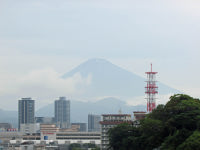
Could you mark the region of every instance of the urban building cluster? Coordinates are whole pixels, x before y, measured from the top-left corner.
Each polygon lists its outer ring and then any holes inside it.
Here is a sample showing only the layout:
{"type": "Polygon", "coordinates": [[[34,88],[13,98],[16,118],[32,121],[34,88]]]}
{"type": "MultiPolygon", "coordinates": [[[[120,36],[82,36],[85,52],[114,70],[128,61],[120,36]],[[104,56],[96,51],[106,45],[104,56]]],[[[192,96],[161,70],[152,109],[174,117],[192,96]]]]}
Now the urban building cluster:
{"type": "MultiPolygon", "coordinates": [[[[18,129],[12,127],[12,125],[8,123],[0,123],[0,145],[0,149],[4,147],[5,148],[17,149],[21,150],[26,149],[63,149],[68,149],[70,144],[76,143],[77,144],[95,144],[103,150],[107,149],[109,143],[108,138],[107,131],[117,125],[124,122],[131,123],[134,121],[130,114],[121,114],[121,112],[118,114],[104,114],[100,115],[88,114],[88,126],[84,123],[70,123],[70,101],[63,97],[61,97],[57,100],[55,100],[54,107],[54,117],[35,117],[35,101],[30,98],[23,98],[18,101],[18,129]]],[[[146,112],[134,112],[134,119],[141,119],[145,116],[146,112]]]]}
{"type": "MultiPolygon", "coordinates": [[[[22,98],[22,99],[18,101],[18,130],[24,133],[28,133],[30,134],[35,133],[39,133],[40,131],[40,125],[43,124],[54,124],[59,130],[71,132],[86,132],[87,130],[87,124],[85,123],[71,123],[70,118],[70,100],[66,100],[66,98],[65,97],[61,97],[57,100],[55,100],[54,105],[54,117],[41,117],[43,116],[36,117],[35,114],[35,101],[30,98],[22,98]]],[[[100,132],[100,127],[99,122],[101,118],[100,115],[88,114],[88,132],[100,132]]]]}
{"type": "Polygon", "coordinates": [[[93,114],[88,114],[88,127],[86,123],[78,123],[80,122],[71,123],[70,118],[70,100],[67,100],[66,97],[59,97],[59,99],[54,102],[54,117],[35,116],[35,101],[31,98],[23,98],[18,101],[18,128],[12,128],[12,125],[8,123],[0,123],[0,144],[6,146],[10,145],[11,146],[19,147],[19,142],[21,146],[25,143],[32,141],[29,145],[41,145],[48,144],[53,141],[59,145],[64,145],[62,144],[68,145],[74,143],[84,144],[85,143],[91,143],[100,146],[100,126],[99,122],[101,121],[101,116],[93,114]]]}
{"type": "Polygon", "coordinates": [[[35,101],[30,98],[23,98],[18,101],[18,129],[12,127],[12,125],[8,123],[0,123],[0,149],[14,149],[23,150],[28,149],[32,150],[53,149],[53,150],[60,149],[67,150],[69,149],[69,145],[74,143],[82,145],[85,144],[92,144],[96,145],[102,149],[100,150],[106,150],[108,147],[109,141],[107,133],[109,129],[114,127],[122,123],[129,123],[135,126],[139,125],[139,120],[143,119],[147,113],[151,112],[156,107],[155,98],[155,94],[157,94],[157,88],[155,78],[155,74],[158,72],[152,72],[152,64],[150,72],[146,72],[147,76],[147,84],[145,92],[147,96],[147,112],[139,111],[133,111],[133,119],[130,114],[122,114],[121,111],[117,114],[104,114],[100,115],[88,114],[88,125],[85,123],[71,123],[70,118],[70,100],[68,100],[64,97],[60,97],[59,99],[54,101],[54,117],[35,116],[35,101]]]}

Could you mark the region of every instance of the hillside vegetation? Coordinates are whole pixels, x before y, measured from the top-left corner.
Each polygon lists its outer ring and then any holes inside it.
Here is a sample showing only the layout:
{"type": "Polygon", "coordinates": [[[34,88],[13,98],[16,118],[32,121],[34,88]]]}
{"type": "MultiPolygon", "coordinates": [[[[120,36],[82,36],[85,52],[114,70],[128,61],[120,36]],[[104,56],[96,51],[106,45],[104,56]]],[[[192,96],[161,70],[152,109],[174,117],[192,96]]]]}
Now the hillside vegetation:
{"type": "Polygon", "coordinates": [[[140,121],[140,125],[136,127],[132,125],[126,124],[122,124],[116,127],[109,130],[109,137],[110,147],[114,150],[151,150],[155,149],[166,150],[200,150],[200,99],[195,99],[187,95],[178,94],[171,97],[169,102],[165,105],[158,105],[156,109],[151,113],[146,116],[146,118],[140,121]]]}

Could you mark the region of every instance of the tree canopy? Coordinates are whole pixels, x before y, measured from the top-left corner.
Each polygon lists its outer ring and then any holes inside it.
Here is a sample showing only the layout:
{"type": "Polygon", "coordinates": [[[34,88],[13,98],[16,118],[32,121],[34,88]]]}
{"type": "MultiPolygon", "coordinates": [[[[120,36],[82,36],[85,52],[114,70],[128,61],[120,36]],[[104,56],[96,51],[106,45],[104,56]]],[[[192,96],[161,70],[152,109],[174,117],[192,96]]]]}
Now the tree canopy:
{"type": "Polygon", "coordinates": [[[109,141],[110,147],[114,150],[151,150],[155,149],[166,150],[195,150],[200,149],[200,99],[195,99],[187,95],[181,94],[177,94],[170,97],[170,101],[165,105],[158,105],[156,109],[155,109],[150,113],[146,115],[145,119],[140,121],[140,125],[136,127],[132,125],[128,124],[121,124],[109,130],[108,134],[109,136],[109,141]]]}

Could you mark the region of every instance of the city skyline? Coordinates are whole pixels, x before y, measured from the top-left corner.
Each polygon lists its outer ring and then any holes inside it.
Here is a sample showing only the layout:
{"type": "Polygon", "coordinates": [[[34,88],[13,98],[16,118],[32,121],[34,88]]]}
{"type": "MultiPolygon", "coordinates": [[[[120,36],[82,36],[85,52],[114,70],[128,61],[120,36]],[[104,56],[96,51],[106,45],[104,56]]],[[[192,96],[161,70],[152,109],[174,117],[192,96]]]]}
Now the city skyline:
{"type": "Polygon", "coordinates": [[[86,80],[79,76],[74,78],[70,78],[65,83],[70,86],[63,87],[63,81],[59,77],[83,62],[92,58],[104,58],[121,67],[131,72],[139,75],[145,78],[145,72],[149,70],[150,63],[153,63],[153,69],[159,72],[158,77],[158,81],[166,84],[185,93],[197,98],[200,98],[199,92],[200,88],[198,84],[200,81],[199,76],[200,72],[198,68],[200,62],[198,61],[200,54],[199,50],[200,46],[198,41],[200,33],[199,9],[200,1],[182,1],[178,0],[157,2],[156,0],[144,1],[116,0],[104,1],[94,0],[96,1],[87,0],[83,1],[77,0],[73,1],[69,0],[65,1],[61,0],[59,2],[49,1],[23,1],[17,2],[10,0],[0,0],[0,18],[2,21],[0,25],[0,71],[1,69],[0,80],[1,85],[0,92],[0,98],[3,104],[1,109],[16,110],[17,99],[21,97],[32,97],[40,102],[48,104],[54,100],[58,95],[68,95],[72,97],[71,95],[79,90],[78,88],[73,89],[69,87],[76,87],[77,82],[87,84],[86,80]],[[49,88],[55,88],[55,95],[49,96],[47,92],[49,88]]]}
{"type": "Polygon", "coordinates": [[[196,0],[141,0],[47,0],[0,0],[0,105],[0,149],[16,149],[20,150],[27,149],[58,149],[62,150],[81,149],[103,150],[110,149],[116,150],[121,149],[175,149],[179,150],[186,149],[200,149],[199,139],[200,135],[199,125],[200,111],[200,68],[200,41],[200,1],[196,0]]]}

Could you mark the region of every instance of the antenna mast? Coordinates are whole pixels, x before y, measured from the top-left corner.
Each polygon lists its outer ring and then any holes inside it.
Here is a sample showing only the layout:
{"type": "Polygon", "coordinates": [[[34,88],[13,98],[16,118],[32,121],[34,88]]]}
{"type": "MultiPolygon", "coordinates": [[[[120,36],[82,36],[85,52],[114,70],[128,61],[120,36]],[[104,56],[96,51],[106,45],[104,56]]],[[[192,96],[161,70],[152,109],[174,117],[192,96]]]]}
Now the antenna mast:
{"type": "Polygon", "coordinates": [[[156,84],[156,76],[157,72],[153,72],[152,69],[152,62],[151,64],[151,70],[150,72],[146,72],[147,76],[147,86],[145,88],[145,93],[147,97],[146,96],[147,102],[147,112],[152,112],[152,110],[156,108],[156,95],[158,92],[158,88],[156,84]]]}

